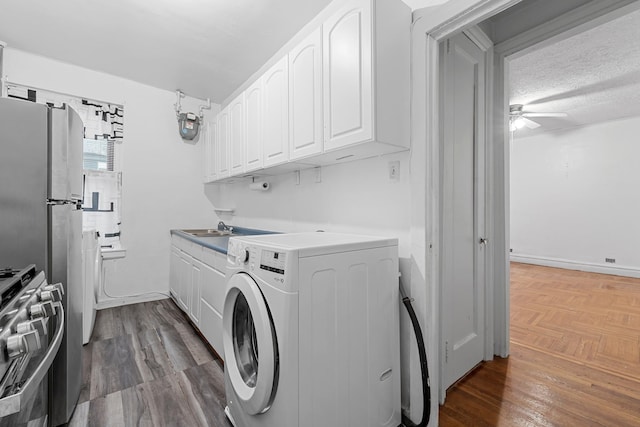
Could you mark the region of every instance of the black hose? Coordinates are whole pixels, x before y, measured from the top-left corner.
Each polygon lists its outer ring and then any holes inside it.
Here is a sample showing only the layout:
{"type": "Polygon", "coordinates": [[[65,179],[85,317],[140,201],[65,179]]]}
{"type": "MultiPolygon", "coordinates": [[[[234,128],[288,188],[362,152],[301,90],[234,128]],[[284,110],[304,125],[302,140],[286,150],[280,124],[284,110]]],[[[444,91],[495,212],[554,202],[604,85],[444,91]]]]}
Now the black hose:
{"type": "Polygon", "coordinates": [[[423,404],[423,413],[422,418],[419,424],[414,424],[406,415],[402,414],[402,422],[405,427],[426,427],[430,419],[431,403],[428,365],[425,346],[422,331],[415,313],[411,304],[411,299],[405,294],[401,280],[399,285],[402,301],[406,308],[410,317],[416,338],[418,349],[420,362],[422,382],[423,404]]]}

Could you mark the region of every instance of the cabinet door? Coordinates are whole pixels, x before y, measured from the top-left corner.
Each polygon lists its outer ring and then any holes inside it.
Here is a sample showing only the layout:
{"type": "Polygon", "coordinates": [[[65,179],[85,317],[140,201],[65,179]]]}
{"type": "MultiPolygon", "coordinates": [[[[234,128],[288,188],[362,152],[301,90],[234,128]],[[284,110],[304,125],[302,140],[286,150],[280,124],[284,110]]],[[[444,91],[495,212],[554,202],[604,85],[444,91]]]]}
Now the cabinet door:
{"type": "Polygon", "coordinates": [[[201,308],[200,305],[200,301],[201,287],[203,275],[203,269],[204,265],[201,262],[194,259],[191,268],[191,291],[188,314],[196,326],[199,324],[201,308]]]}
{"type": "Polygon", "coordinates": [[[245,143],[245,171],[251,171],[261,169],[263,164],[262,129],[262,79],[258,79],[254,84],[245,91],[246,134],[245,143]]]}
{"type": "Polygon", "coordinates": [[[216,165],[217,159],[217,121],[206,122],[205,131],[203,162],[204,172],[204,182],[206,183],[214,181],[217,179],[217,169],[216,165]]]}
{"type": "Polygon", "coordinates": [[[224,301],[226,289],[226,279],[224,273],[223,273],[212,267],[205,264],[203,270],[203,280],[201,294],[202,300],[208,303],[211,307],[215,309],[218,314],[222,315],[224,305],[224,301]]]}
{"type": "Polygon", "coordinates": [[[371,0],[349,0],[337,13],[327,19],[323,26],[323,61],[324,123],[325,127],[324,140],[324,150],[332,149],[349,145],[354,143],[371,140],[373,136],[372,99],[372,45],[371,22],[371,0]]]}
{"type": "Polygon", "coordinates": [[[202,160],[203,182],[205,183],[209,182],[211,174],[209,160],[209,155],[211,147],[210,140],[210,128],[208,123],[204,123],[201,125],[200,136],[202,151],[202,160]]]}
{"type": "Polygon", "coordinates": [[[230,168],[230,172],[231,176],[241,174],[244,170],[244,147],[245,143],[244,114],[244,92],[229,104],[229,136],[230,168]]]}
{"type": "Polygon", "coordinates": [[[170,293],[175,302],[179,304],[179,290],[180,280],[179,276],[180,266],[180,251],[176,247],[172,245],[170,252],[170,293]]]}
{"type": "Polygon", "coordinates": [[[263,135],[264,163],[265,167],[283,163],[289,160],[288,113],[288,82],[287,57],[284,57],[263,75],[263,127],[264,131],[263,135]]]}
{"type": "Polygon", "coordinates": [[[219,113],[217,122],[218,124],[218,133],[217,160],[218,172],[217,170],[218,179],[227,177],[230,175],[229,160],[229,108],[227,107],[219,113]]]}
{"type": "Polygon", "coordinates": [[[178,271],[178,302],[183,311],[188,312],[190,298],[191,284],[191,257],[181,252],[180,255],[180,259],[178,271]]]}
{"type": "Polygon", "coordinates": [[[322,38],[321,28],[318,28],[290,52],[288,57],[289,65],[289,101],[290,113],[289,117],[290,141],[290,160],[297,159],[322,152],[322,122],[323,118],[322,103],[322,52],[321,48],[322,38]]]}

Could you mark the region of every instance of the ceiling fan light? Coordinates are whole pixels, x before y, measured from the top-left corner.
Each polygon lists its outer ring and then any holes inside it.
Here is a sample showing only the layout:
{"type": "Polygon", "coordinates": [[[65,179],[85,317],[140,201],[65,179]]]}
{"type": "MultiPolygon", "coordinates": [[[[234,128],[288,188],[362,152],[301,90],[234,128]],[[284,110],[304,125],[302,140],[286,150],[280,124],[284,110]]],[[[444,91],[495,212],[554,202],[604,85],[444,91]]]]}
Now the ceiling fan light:
{"type": "Polygon", "coordinates": [[[523,128],[526,124],[525,120],[521,117],[517,117],[513,119],[512,119],[510,123],[510,130],[513,131],[523,128]]]}

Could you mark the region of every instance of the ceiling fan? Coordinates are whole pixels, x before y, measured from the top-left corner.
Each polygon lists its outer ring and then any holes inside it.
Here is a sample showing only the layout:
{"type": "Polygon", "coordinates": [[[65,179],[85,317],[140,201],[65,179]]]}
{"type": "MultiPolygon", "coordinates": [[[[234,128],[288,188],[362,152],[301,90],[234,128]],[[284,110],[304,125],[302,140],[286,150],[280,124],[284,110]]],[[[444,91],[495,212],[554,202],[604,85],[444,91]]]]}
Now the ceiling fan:
{"type": "Polygon", "coordinates": [[[526,126],[530,129],[534,129],[541,126],[540,124],[529,118],[544,117],[553,117],[558,118],[567,117],[569,114],[562,112],[531,112],[523,111],[523,104],[512,104],[510,107],[510,121],[509,123],[510,131],[514,131],[522,128],[526,126]]]}

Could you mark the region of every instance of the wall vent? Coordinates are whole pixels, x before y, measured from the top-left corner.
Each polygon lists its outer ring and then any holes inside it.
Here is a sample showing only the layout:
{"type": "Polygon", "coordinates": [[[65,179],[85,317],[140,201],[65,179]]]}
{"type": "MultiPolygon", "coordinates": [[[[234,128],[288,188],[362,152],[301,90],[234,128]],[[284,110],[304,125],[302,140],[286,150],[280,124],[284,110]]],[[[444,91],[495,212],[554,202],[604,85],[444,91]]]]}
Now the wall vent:
{"type": "Polygon", "coordinates": [[[617,261],[613,258],[605,258],[605,262],[608,263],[614,263],[617,261]]]}

